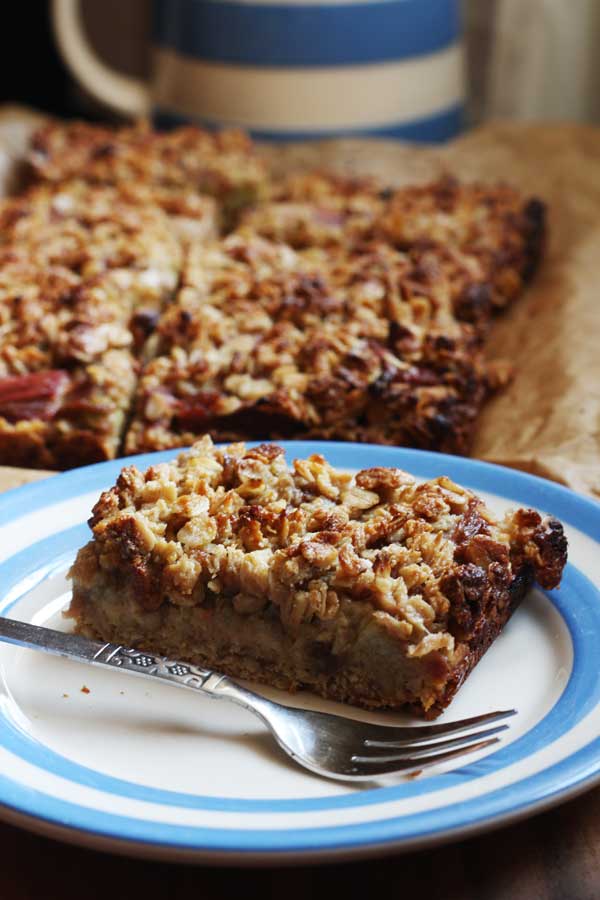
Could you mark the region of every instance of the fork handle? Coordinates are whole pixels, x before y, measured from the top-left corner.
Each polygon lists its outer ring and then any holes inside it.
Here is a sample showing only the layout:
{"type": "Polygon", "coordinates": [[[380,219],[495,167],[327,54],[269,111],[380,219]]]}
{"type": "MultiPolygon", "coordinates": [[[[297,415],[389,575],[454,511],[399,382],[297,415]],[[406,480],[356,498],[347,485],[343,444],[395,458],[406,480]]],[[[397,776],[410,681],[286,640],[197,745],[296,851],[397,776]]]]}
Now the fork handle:
{"type": "Polygon", "coordinates": [[[11,619],[0,617],[0,640],[28,648],[39,650],[83,663],[110,668],[115,668],[127,673],[168,682],[177,686],[201,691],[214,697],[225,697],[248,707],[248,701],[256,695],[237,685],[226,676],[204,668],[115,644],[103,642],[11,619]]]}

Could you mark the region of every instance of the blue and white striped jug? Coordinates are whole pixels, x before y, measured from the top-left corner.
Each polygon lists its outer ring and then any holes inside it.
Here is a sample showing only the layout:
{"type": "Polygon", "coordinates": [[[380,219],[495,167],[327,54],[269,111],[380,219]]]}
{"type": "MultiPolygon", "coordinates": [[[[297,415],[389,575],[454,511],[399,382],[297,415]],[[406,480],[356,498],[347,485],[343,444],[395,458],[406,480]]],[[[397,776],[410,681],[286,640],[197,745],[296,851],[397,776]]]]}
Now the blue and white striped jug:
{"type": "Polygon", "coordinates": [[[63,54],[76,75],[90,92],[116,109],[131,115],[152,113],[162,123],[192,121],[213,126],[240,126],[266,139],[301,139],[349,135],[372,135],[426,141],[442,141],[460,130],[464,85],[459,0],[207,0],[155,0],[153,30],[154,63],[153,78],[149,86],[111,70],[94,55],[81,25],[78,0],[54,0],[54,25],[63,54]]]}

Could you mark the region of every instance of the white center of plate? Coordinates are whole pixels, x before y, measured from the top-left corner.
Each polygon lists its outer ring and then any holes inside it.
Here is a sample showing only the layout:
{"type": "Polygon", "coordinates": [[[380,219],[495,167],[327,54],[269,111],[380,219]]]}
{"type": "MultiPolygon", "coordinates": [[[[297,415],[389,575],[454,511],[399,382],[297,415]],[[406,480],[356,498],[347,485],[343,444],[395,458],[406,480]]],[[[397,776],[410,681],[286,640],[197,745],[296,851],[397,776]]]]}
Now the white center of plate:
{"type": "MultiPolygon", "coordinates": [[[[280,799],[334,796],[351,792],[355,787],[318,778],[294,765],[280,752],[259,721],[243,709],[193,693],[117,672],[82,665],[34,651],[0,646],[5,711],[30,738],[74,762],[108,776],[162,790],[222,798],[280,799]]],[[[474,671],[441,721],[517,706],[520,715],[510,720],[510,729],[503,738],[504,746],[531,729],[555,704],[566,685],[572,665],[572,648],[567,626],[544,594],[533,590],[502,634],[474,671]]],[[[42,581],[11,608],[11,617],[66,630],[69,626],[58,611],[68,603],[69,587],[64,571],[42,581]]],[[[407,716],[356,711],[303,694],[291,695],[264,690],[275,699],[388,724],[419,724],[407,716]]]]}

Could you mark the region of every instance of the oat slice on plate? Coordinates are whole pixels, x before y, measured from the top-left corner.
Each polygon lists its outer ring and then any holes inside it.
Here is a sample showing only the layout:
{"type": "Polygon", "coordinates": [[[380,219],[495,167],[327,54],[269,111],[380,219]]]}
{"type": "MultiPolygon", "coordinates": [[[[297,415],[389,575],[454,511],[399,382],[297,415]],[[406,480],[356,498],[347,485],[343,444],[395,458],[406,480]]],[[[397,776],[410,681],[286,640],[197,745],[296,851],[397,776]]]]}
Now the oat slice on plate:
{"type": "Polygon", "coordinates": [[[153,358],[144,368],[138,388],[134,418],[126,440],[127,453],[187,445],[207,431],[216,439],[305,437],[399,444],[466,453],[476,416],[496,376],[483,362],[475,330],[454,317],[450,286],[442,271],[420,272],[409,256],[381,242],[349,248],[297,250],[266,240],[247,229],[189,255],[176,301],[164,312],[151,345],[153,358]]]}
{"type": "Polygon", "coordinates": [[[71,570],[73,597],[69,612],[83,634],[193,662],[222,672],[290,690],[307,688],[325,697],[365,707],[405,707],[431,718],[440,713],[501,630],[535,579],[546,589],[558,585],[566,559],[566,543],[561,524],[524,508],[499,518],[473,494],[444,477],[419,485],[410,474],[395,468],[373,468],[351,475],[334,469],[318,453],[287,466],[282,449],[270,443],[248,449],[241,443],[217,450],[206,437],[172,462],[156,464],[143,473],[133,466],[124,469],[113,488],[101,495],[90,520],[93,538],[79,553],[71,570]]]}

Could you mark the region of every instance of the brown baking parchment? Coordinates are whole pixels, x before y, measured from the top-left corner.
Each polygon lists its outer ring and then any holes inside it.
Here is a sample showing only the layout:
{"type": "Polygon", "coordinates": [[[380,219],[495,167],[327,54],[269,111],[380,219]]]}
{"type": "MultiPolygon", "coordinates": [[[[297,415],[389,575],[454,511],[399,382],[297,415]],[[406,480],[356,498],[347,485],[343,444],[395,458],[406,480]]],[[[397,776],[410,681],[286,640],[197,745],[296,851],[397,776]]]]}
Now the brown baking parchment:
{"type": "MultiPolygon", "coordinates": [[[[515,380],[488,404],[481,417],[472,455],[553,479],[574,489],[600,498],[600,128],[562,124],[534,125],[500,123],[487,125],[440,149],[376,140],[342,140],[262,148],[273,164],[283,172],[292,167],[316,166],[350,172],[375,174],[391,184],[424,181],[447,171],[465,179],[507,180],[548,203],[550,240],[540,271],[524,296],[497,322],[489,342],[490,357],[508,359],[515,368],[515,380]]],[[[0,191],[8,190],[37,116],[25,110],[6,107],[0,114],[0,191]]]]}

